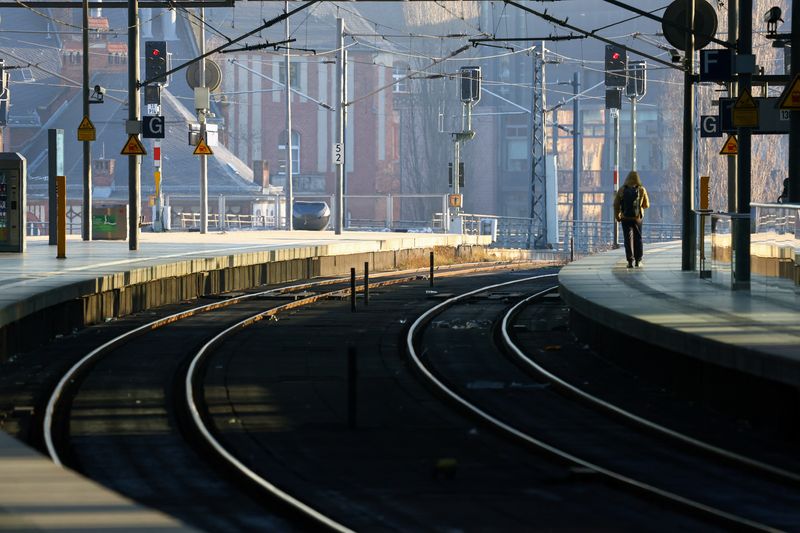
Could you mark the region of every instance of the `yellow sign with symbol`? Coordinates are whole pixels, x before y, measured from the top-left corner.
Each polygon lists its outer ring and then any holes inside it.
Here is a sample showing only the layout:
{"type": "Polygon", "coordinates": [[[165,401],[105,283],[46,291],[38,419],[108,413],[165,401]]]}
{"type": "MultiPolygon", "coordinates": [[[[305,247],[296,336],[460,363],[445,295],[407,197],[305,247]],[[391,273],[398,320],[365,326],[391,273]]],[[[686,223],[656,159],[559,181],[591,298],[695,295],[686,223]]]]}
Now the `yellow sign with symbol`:
{"type": "Polygon", "coordinates": [[[733,135],[729,135],[722,148],[719,155],[738,155],[738,143],[737,138],[733,135]]]}
{"type": "Polygon", "coordinates": [[[448,197],[449,202],[449,206],[454,208],[458,208],[462,207],[463,195],[459,194],[450,194],[448,197]]]}
{"type": "Polygon", "coordinates": [[[780,109],[787,110],[800,110],[800,74],[795,74],[795,75],[790,84],[786,86],[786,87],[780,98],[778,106],[780,109]]]}
{"type": "Polygon", "coordinates": [[[121,155],[146,155],[146,151],[144,147],[138,138],[136,134],[131,134],[121,152],[121,155]]]}
{"type": "Polygon", "coordinates": [[[77,134],[78,141],[96,141],[96,130],[93,124],[90,120],[88,116],[84,116],[81,122],[78,127],[77,134]]]}
{"type": "Polygon", "coordinates": [[[758,127],[759,120],[758,111],[758,107],[751,95],[747,90],[743,90],[741,95],[739,96],[734,105],[732,114],[733,124],[734,128],[745,127],[758,127]]]}
{"type": "Polygon", "coordinates": [[[193,150],[193,155],[203,155],[201,156],[213,155],[213,152],[204,139],[201,138],[198,143],[194,151],[193,150]]]}

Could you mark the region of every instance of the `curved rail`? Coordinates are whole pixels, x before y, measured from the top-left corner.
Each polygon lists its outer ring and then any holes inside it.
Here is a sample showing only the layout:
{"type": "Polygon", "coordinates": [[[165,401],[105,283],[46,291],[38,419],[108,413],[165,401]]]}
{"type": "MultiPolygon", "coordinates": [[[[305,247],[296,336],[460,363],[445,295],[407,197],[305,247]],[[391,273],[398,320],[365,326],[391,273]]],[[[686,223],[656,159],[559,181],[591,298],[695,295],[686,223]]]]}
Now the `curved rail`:
{"type": "Polygon", "coordinates": [[[699,440],[646,419],[590,394],[558,377],[528,357],[524,352],[511,338],[509,331],[509,324],[524,305],[543,294],[537,293],[526,298],[517,303],[506,313],[501,323],[501,333],[504,345],[523,363],[558,387],[571,393],[595,407],[608,411],[640,426],[659,433],[680,442],[694,447],[732,462],[738,463],[749,468],[796,483],[800,482],[800,475],[794,472],[784,470],[775,466],[740,455],[736,453],[699,440]]]}
{"type": "MultiPolygon", "coordinates": [[[[411,326],[407,335],[407,347],[409,354],[421,373],[438,389],[445,395],[481,419],[515,438],[564,460],[596,472],[610,479],[635,489],[661,498],[736,526],[765,531],[775,531],[774,528],[715,508],[637,480],[583,459],[544,442],[504,422],[488,413],[458,394],[439,379],[425,366],[414,346],[414,339],[419,328],[429,322],[437,313],[461,300],[485,291],[544,278],[557,276],[556,273],[525,278],[487,286],[456,296],[438,304],[418,317],[411,326]]],[[[552,290],[555,286],[536,293],[534,297],[539,296],[552,290]]]]}

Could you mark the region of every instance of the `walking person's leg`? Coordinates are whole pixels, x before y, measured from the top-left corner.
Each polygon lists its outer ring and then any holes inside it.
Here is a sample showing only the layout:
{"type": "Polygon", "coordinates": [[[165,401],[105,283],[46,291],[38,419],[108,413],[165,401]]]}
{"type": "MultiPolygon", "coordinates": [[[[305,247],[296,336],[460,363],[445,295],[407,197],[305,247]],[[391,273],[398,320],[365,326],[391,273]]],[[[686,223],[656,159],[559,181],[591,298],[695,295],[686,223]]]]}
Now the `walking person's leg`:
{"type": "Polygon", "coordinates": [[[627,263],[629,268],[633,266],[634,256],[634,241],[633,243],[634,236],[633,227],[636,221],[626,220],[622,220],[621,222],[623,233],[625,252],[627,263]]]}
{"type": "Polygon", "coordinates": [[[639,267],[641,265],[643,256],[642,224],[642,219],[636,221],[632,224],[632,228],[634,248],[634,257],[636,266],[639,267]]]}

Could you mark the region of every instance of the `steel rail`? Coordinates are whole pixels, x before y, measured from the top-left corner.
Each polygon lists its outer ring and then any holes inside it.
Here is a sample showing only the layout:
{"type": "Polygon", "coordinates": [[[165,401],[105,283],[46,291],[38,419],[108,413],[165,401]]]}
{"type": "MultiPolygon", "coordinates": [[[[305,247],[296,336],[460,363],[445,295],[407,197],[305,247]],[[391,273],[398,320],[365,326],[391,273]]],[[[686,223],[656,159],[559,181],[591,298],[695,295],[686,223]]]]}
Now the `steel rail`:
{"type": "MultiPolygon", "coordinates": [[[[348,282],[350,277],[343,277],[302,283],[246,294],[199,306],[148,322],[116,337],[96,348],[77,361],[61,378],[51,393],[46,406],[42,425],[46,451],[55,464],[63,466],[53,435],[55,416],[59,403],[68,386],[74,383],[83,369],[101,356],[135,338],[172,323],[202,313],[227,307],[249,299],[278,295],[289,292],[335,284],[348,282]]],[[[437,267],[437,276],[445,276],[488,271],[501,268],[506,268],[541,262],[530,261],[521,263],[507,262],[494,262],[487,266],[486,263],[468,263],[437,267]],[[469,268],[457,268],[443,272],[441,269],[465,266],[469,268]]],[[[371,276],[378,279],[387,277],[414,274],[416,279],[429,269],[425,268],[409,269],[403,271],[375,273],[371,276]]],[[[379,282],[370,286],[379,286],[379,282]]],[[[364,279],[360,275],[357,279],[364,279]]]]}
{"type": "MultiPolygon", "coordinates": [[[[557,276],[559,274],[550,274],[530,277],[487,286],[470,291],[441,302],[418,317],[409,329],[406,340],[408,353],[423,376],[446,396],[479,418],[524,443],[531,445],[556,457],[595,472],[609,479],[635,489],[664,499],[670,502],[693,510],[740,528],[744,527],[761,531],[778,531],[774,528],[701,503],[624,475],[581,458],[536,438],[508,424],[488,413],[453,390],[431,372],[423,362],[414,345],[414,340],[422,326],[430,322],[436,314],[462,300],[479,293],[511,285],[557,276]]],[[[553,286],[532,295],[537,297],[553,290],[553,286]]]]}
{"type": "Polygon", "coordinates": [[[501,334],[505,347],[515,354],[522,363],[550,381],[555,386],[570,393],[595,406],[643,427],[652,430],[683,443],[745,466],[795,483],[800,482],[800,474],[782,469],[773,465],[752,459],[694,438],[656,423],[630,412],[589,393],[560,378],[532,360],[511,338],[509,331],[510,323],[527,303],[539,297],[543,293],[537,293],[526,298],[517,303],[506,313],[501,323],[501,334]]]}

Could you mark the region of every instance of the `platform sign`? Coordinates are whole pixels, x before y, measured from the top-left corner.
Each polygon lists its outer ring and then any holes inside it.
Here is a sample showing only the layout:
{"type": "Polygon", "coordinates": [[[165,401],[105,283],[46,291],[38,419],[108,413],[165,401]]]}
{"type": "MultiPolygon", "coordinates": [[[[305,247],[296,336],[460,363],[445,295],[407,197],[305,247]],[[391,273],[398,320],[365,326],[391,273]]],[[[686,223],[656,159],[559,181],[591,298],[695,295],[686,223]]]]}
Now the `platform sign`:
{"type": "Polygon", "coordinates": [[[121,152],[121,155],[146,155],[146,151],[144,147],[138,138],[136,134],[131,134],[121,152]]]}
{"type": "Polygon", "coordinates": [[[197,155],[204,156],[213,155],[213,152],[204,139],[200,138],[198,143],[194,151],[193,150],[193,155],[197,155]]]}
{"type": "Polygon", "coordinates": [[[720,128],[720,117],[716,115],[702,115],[700,122],[700,137],[722,137],[722,132],[720,128]]]}
{"type": "Polygon", "coordinates": [[[795,74],[792,80],[786,87],[780,97],[779,108],[785,110],[800,110],[800,74],[795,74]]]}
{"type": "Polygon", "coordinates": [[[96,130],[93,124],[90,120],[88,116],[84,116],[81,122],[78,127],[77,134],[77,141],[96,141],[96,130]]]}
{"type": "Polygon", "coordinates": [[[758,106],[752,97],[749,91],[743,90],[737,99],[733,107],[732,118],[734,128],[757,128],[759,124],[758,106]]]}
{"type": "Polygon", "coordinates": [[[334,165],[342,165],[344,161],[343,160],[344,152],[343,143],[337,143],[339,142],[333,144],[332,159],[334,165]]]}
{"type": "MultiPolygon", "coordinates": [[[[774,97],[766,98],[760,97],[752,99],[758,107],[758,125],[751,130],[751,134],[784,134],[789,132],[791,110],[783,110],[778,107],[780,98],[774,97]]],[[[733,113],[734,99],[730,98],[719,98],[719,128],[722,133],[732,134],[737,132],[737,128],[733,124],[733,113]]],[[[701,120],[701,136],[705,136],[702,131],[703,125],[701,120]]]]}
{"type": "Polygon", "coordinates": [[[719,151],[720,155],[738,155],[738,142],[736,136],[731,134],[726,140],[720,152],[719,151]]]}
{"type": "Polygon", "coordinates": [[[142,119],[142,134],[143,138],[165,138],[165,121],[163,116],[144,116],[142,119]]]}
{"type": "Polygon", "coordinates": [[[699,78],[701,82],[711,81],[712,82],[724,82],[733,80],[735,57],[732,49],[704,49],[700,51],[700,67],[699,78]]]}

